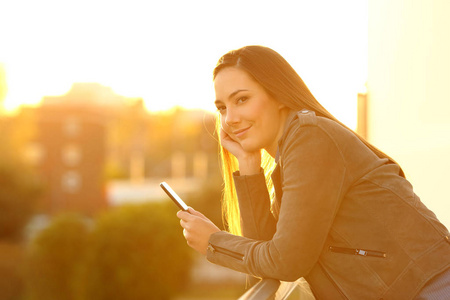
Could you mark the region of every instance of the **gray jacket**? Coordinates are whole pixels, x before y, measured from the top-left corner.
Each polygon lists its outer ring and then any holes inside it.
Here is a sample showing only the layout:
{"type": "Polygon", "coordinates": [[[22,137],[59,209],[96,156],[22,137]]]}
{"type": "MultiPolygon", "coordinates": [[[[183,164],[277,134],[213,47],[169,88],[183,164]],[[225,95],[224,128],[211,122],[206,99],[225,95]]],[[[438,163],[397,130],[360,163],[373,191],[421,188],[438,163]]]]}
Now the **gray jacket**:
{"type": "Polygon", "coordinates": [[[211,262],[262,278],[273,278],[285,281],[293,281],[301,277],[306,279],[317,299],[412,299],[429,279],[450,267],[450,251],[449,232],[424,205],[415,194],[411,185],[400,173],[400,167],[386,159],[380,159],[357,138],[355,134],[331,120],[316,116],[311,110],[292,114],[288,120],[283,137],[279,140],[277,166],[272,175],[276,196],[275,204],[270,208],[270,199],[263,174],[247,176],[234,176],[239,203],[244,237],[235,236],[223,231],[211,235],[207,258],[211,262]]]}

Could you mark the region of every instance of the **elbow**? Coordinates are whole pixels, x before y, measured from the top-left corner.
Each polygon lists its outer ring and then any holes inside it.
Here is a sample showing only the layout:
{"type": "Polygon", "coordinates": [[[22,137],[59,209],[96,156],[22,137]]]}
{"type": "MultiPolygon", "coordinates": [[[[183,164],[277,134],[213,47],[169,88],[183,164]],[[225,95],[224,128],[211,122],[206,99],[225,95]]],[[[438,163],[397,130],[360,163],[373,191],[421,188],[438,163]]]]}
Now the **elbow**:
{"type": "Polygon", "coordinates": [[[277,273],[277,279],[281,281],[292,282],[296,281],[297,280],[305,275],[301,270],[287,266],[280,266],[280,268],[277,273]]]}
{"type": "Polygon", "coordinates": [[[294,282],[303,276],[300,275],[296,273],[286,273],[279,277],[278,280],[288,282],[294,282]]]}
{"type": "Polygon", "coordinates": [[[279,261],[277,265],[276,271],[275,271],[277,279],[282,281],[291,282],[298,280],[298,279],[307,275],[312,267],[313,266],[306,265],[301,263],[301,261],[279,261]]]}
{"type": "Polygon", "coordinates": [[[257,253],[254,253],[254,257],[258,257],[257,261],[253,261],[251,265],[256,274],[261,277],[277,279],[282,281],[291,282],[295,281],[302,277],[306,276],[314,266],[317,260],[307,253],[302,253],[299,251],[294,251],[291,249],[282,249],[285,251],[279,251],[272,242],[261,244],[265,246],[257,248],[257,253]]]}

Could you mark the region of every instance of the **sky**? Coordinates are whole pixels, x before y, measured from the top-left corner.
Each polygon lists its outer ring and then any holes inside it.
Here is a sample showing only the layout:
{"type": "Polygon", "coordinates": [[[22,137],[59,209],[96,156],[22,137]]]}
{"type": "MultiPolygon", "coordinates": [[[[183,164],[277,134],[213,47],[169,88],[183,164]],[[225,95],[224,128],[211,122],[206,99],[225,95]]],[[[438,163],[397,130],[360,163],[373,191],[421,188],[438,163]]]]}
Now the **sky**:
{"type": "Polygon", "coordinates": [[[253,44],[271,47],[285,57],[300,75],[316,97],[328,110],[349,126],[356,127],[356,94],[365,91],[367,73],[367,0],[320,0],[316,1],[294,0],[289,1],[243,0],[216,1],[210,0],[127,1],[71,0],[12,1],[0,0],[0,63],[5,68],[7,91],[4,103],[5,109],[12,111],[22,104],[38,104],[44,96],[53,96],[65,94],[74,82],[96,82],[112,88],[116,93],[128,97],[142,97],[148,109],[154,111],[163,110],[177,106],[215,111],[212,71],[219,57],[230,50],[253,44]]]}

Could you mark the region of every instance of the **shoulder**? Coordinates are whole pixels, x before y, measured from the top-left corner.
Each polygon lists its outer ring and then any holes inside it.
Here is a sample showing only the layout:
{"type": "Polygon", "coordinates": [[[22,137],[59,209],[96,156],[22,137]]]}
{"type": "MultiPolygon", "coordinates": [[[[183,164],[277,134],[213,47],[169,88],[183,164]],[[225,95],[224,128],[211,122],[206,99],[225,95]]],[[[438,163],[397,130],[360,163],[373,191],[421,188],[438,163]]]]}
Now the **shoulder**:
{"type": "Polygon", "coordinates": [[[299,159],[308,159],[315,158],[317,165],[323,165],[320,161],[332,160],[339,161],[347,167],[350,173],[357,177],[373,168],[385,163],[385,160],[381,159],[370,149],[365,144],[352,130],[329,118],[318,116],[312,111],[303,110],[295,113],[295,116],[286,124],[285,133],[279,144],[279,153],[278,159],[283,161],[299,159]]]}
{"type": "Polygon", "coordinates": [[[286,124],[284,135],[280,141],[282,143],[288,142],[289,140],[298,138],[299,135],[311,135],[311,137],[318,135],[323,135],[327,136],[334,141],[344,138],[357,138],[354,132],[335,121],[325,117],[317,116],[314,111],[304,109],[304,110],[293,112],[292,113],[286,124]]]}
{"type": "Polygon", "coordinates": [[[281,155],[285,159],[292,154],[296,156],[301,155],[311,156],[306,153],[315,153],[315,156],[325,149],[329,151],[333,149],[338,153],[340,152],[336,138],[332,128],[336,126],[341,126],[336,122],[323,117],[317,116],[315,112],[310,110],[303,110],[292,112],[286,122],[284,133],[278,144],[278,153],[277,162],[281,155]]]}
{"type": "Polygon", "coordinates": [[[363,143],[359,137],[351,130],[337,122],[328,118],[316,115],[315,111],[307,110],[294,112],[288,120],[285,126],[285,131],[283,136],[279,142],[279,148],[278,159],[280,156],[295,155],[306,152],[313,153],[324,153],[328,156],[332,152],[336,158],[339,157],[347,161],[352,158],[351,156],[357,153],[367,153],[371,152],[363,143]]]}
{"type": "Polygon", "coordinates": [[[314,111],[304,109],[298,112],[296,112],[296,117],[298,124],[298,126],[317,126],[318,124],[318,118],[315,113],[314,111]]]}

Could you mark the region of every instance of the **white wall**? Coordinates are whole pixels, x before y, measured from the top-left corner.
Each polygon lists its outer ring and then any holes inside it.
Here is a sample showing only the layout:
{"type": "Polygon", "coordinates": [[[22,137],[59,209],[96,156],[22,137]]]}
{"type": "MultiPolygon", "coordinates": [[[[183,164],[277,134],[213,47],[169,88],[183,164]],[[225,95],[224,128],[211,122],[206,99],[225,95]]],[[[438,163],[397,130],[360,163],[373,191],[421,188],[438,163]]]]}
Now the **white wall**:
{"type": "Polygon", "coordinates": [[[368,80],[367,84],[368,96],[368,139],[376,146],[398,161],[401,165],[422,201],[435,212],[439,219],[449,228],[450,224],[450,17],[450,0],[369,0],[369,29],[368,80]]]}

